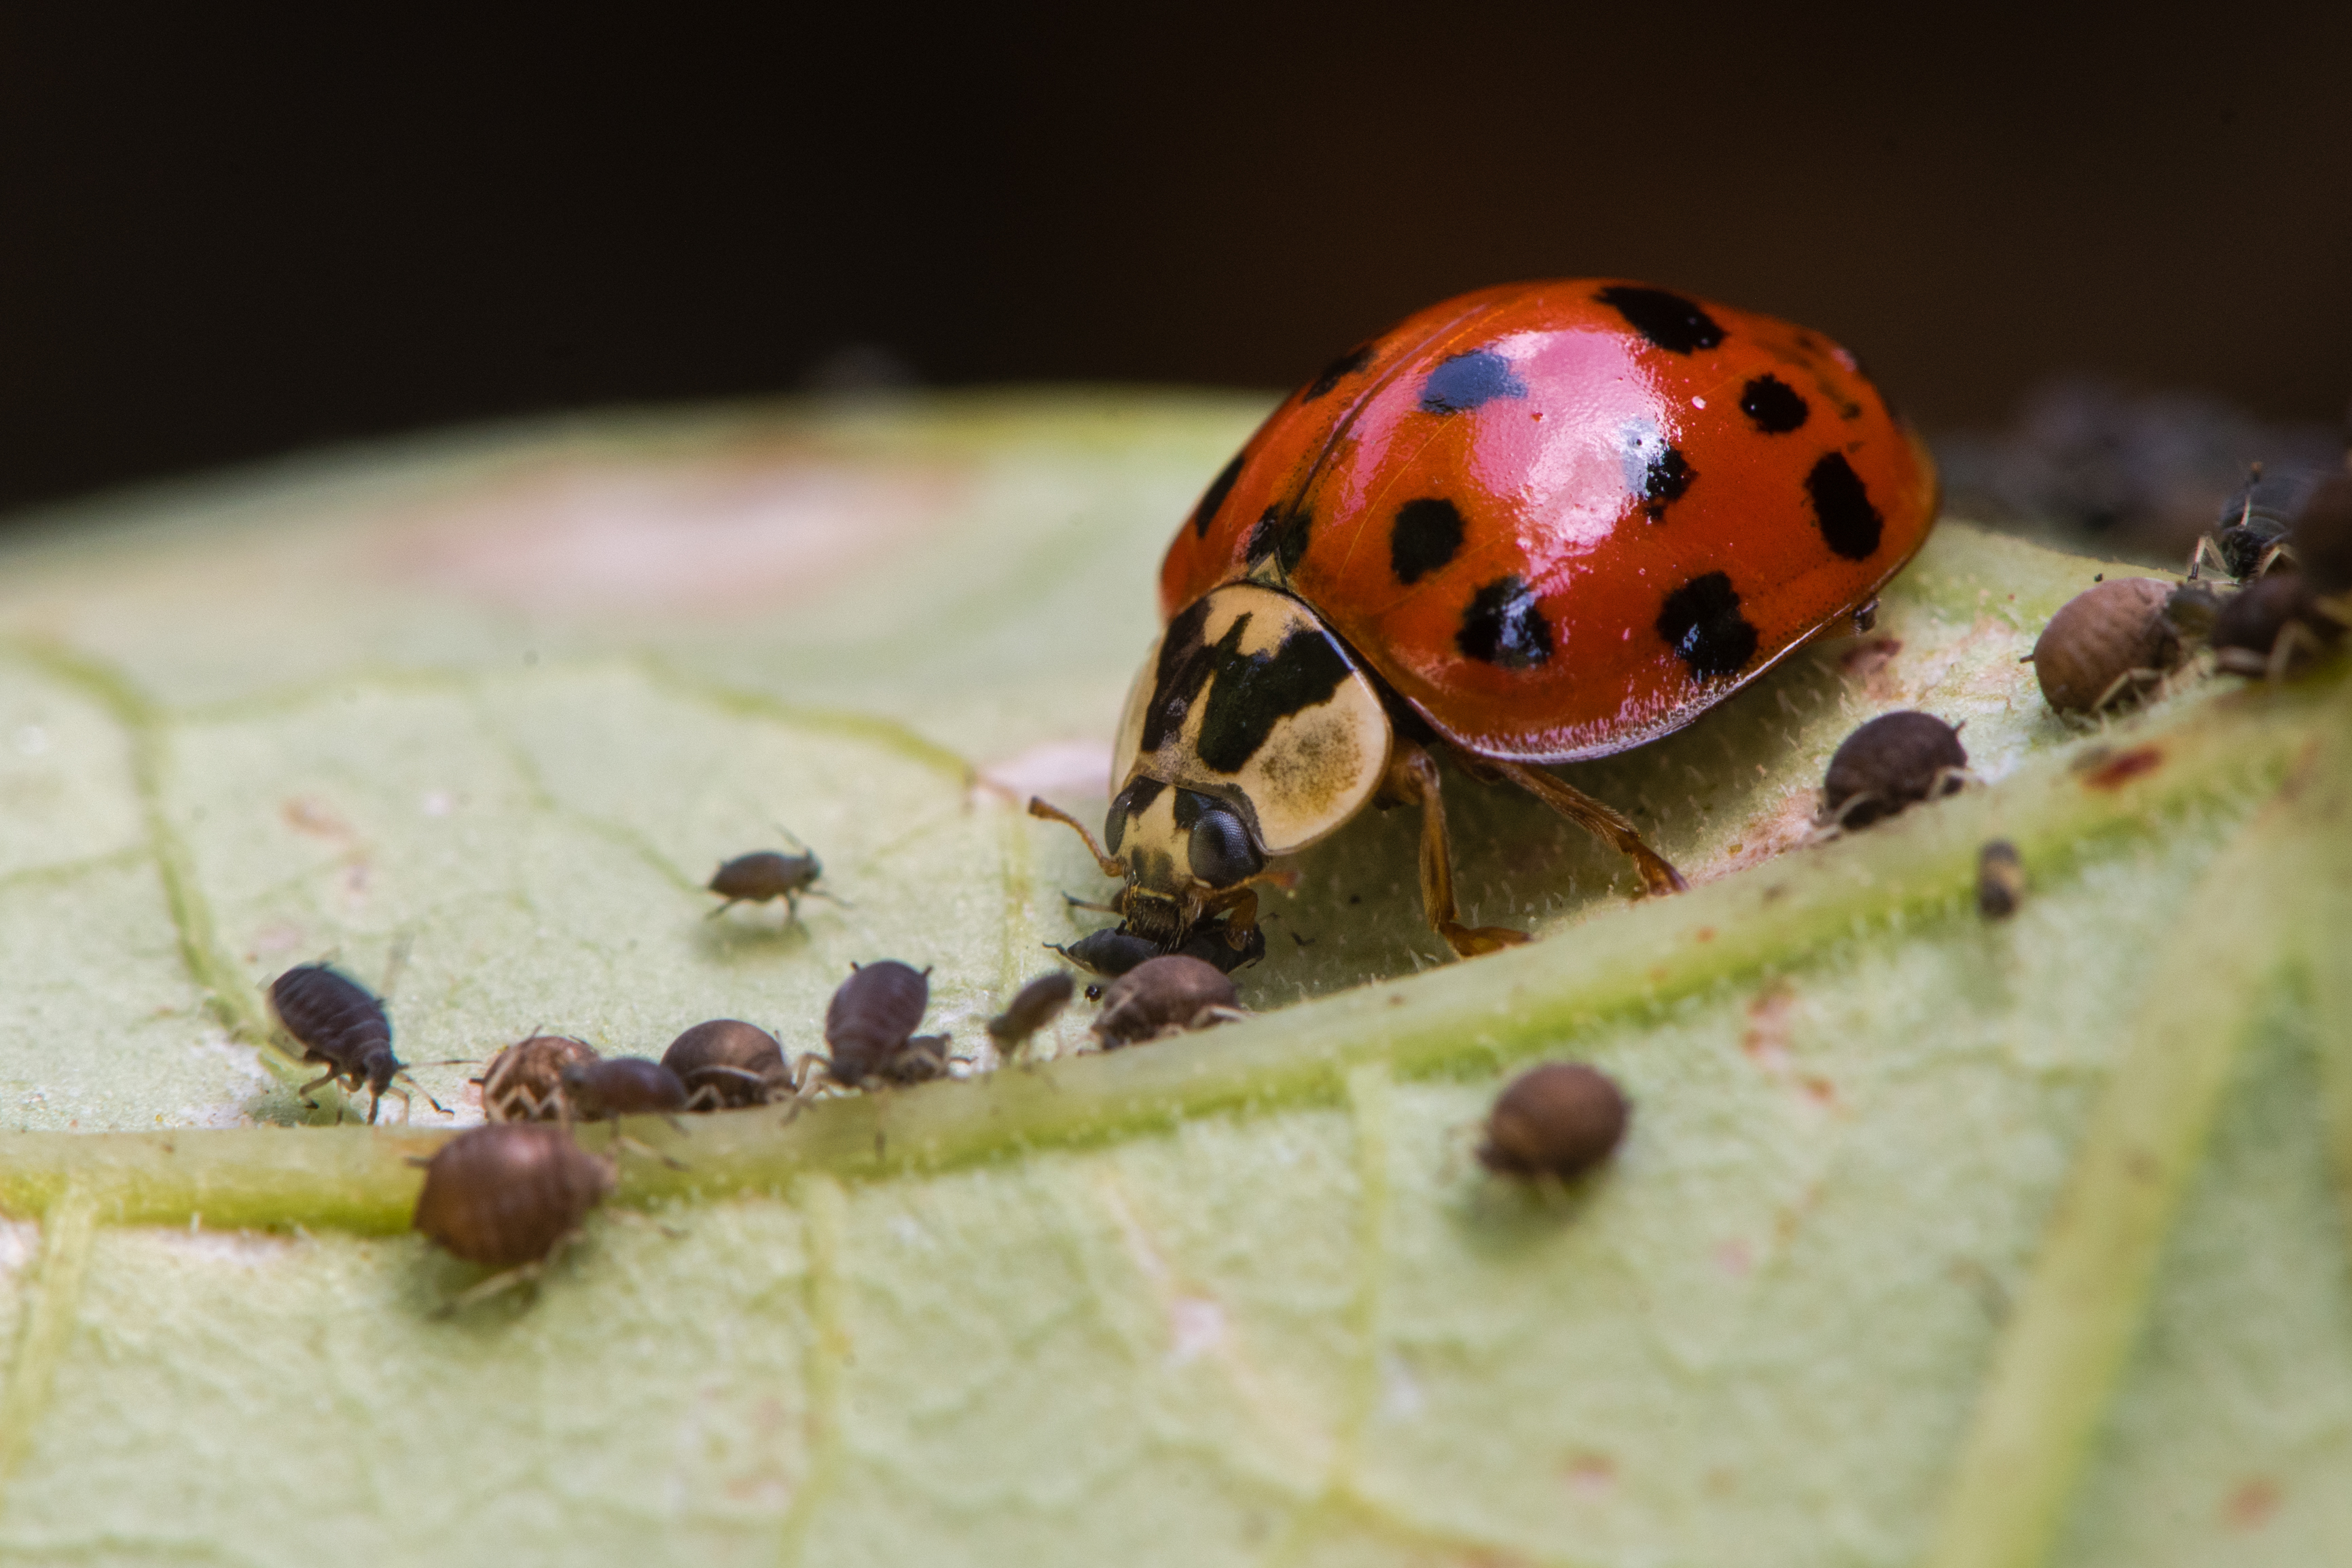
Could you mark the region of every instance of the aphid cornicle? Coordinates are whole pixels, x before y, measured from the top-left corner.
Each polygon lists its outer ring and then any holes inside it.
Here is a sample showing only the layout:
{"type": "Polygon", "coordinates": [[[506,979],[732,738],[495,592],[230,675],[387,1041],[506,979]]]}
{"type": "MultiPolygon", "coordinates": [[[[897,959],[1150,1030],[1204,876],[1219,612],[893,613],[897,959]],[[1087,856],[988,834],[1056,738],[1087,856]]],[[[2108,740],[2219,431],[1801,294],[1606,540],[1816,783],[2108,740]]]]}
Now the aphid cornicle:
{"type": "Polygon", "coordinates": [[[1627,280],[1585,278],[1509,284],[1439,303],[1335,361],[1284,402],[1211,484],[1165,554],[1159,585],[1163,630],[1133,684],[1117,734],[1103,838],[1040,799],[1030,811],[1078,831],[1103,873],[1124,883],[1113,904],[1121,933],[1173,954],[1205,929],[1237,949],[1250,939],[1268,865],[1335,832],[1369,805],[1403,805],[1421,813],[1420,887],[1425,918],[1465,957],[1527,940],[1523,930],[1464,925],[1454,888],[1438,761],[1450,756],[1470,779],[1519,787],[1629,858],[1651,894],[1680,890],[1684,880],[1623,815],[1545,769],[1623,751],[1676,731],[1816,634],[1854,624],[1926,538],[1937,508],[1934,463],[1847,352],[1807,329],[1627,280]]]}
{"type": "Polygon", "coordinates": [[[535,1276],[615,1185],[614,1163],[582,1151],[562,1127],[507,1124],[469,1129],[448,1140],[424,1166],[426,1174],[412,1222],[414,1228],[464,1260],[504,1270],[449,1302],[450,1310],[535,1276]]]}
{"type": "Polygon", "coordinates": [[[1486,1138],[1476,1154],[1489,1171],[1515,1176],[1572,1179],[1601,1165],[1622,1140],[1631,1111],[1622,1092],[1605,1074],[1580,1063],[1549,1062],[1520,1074],[1498,1097],[1486,1122],[1486,1138]]]}
{"type": "Polygon", "coordinates": [[[1075,981],[1066,970],[1055,970],[1032,979],[1021,988],[1001,1014],[990,1019],[985,1029],[1001,1051],[1010,1052],[1048,1025],[1067,1005],[1075,993],[1075,981]]]}
{"type": "Polygon", "coordinates": [[[1931,716],[1912,710],[1879,716],[1860,727],[1843,742],[1832,756],[1824,776],[1824,818],[1841,827],[1859,828],[1960,788],[1969,759],[1954,727],[1931,716]]]}
{"type": "Polygon", "coordinates": [[[1184,955],[1167,955],[1142,963],[1111,983],[1105,991],[1102,1009],[1089,1027],[1107,1051],[1246,1017],[1238,1007],[1236,990],[1231,979],[1213,966],[1184,955]]]}
{"type": "Polygon", "coordinates": [[[709,891],[720,895],[724,901],[709,913],[713,919],[740,902],[766,903],[781,897],[786,901],[790,918],[798,918],[798,899],[804,894],[829,896],[814,885],[824,873],[818,856],[804,847],[794,854],[768,851],[751,852],[728,860],[719,867],[707,885],[709,891]]]}
{"type": "Polygon", "coordinates": [[[667,1050],[661,1063],[677,1076],[687,1092],[687,1110],[737,1108],[764,1103],[774,1087],[786,1081],[787,1070],[783,1049],[773,1036],[753,1025],[736,1019],[715,1019],[698,1024],[682,1032],[667,1050]]]}
{"type": "Polygon", "coordinates": [[[599,1061],[600,1053],[585,1042],[569,1036],[534,1035],[500,1050],[478,1082],[486,1117],[491,1123],[561,1121],[567,1113],[561,1079],[565,1067],[599,1061]]]}
{"type": "MultiPolygon", "coordinates": [[[[293,967],[277,977],[268,989],[269,1006],[285,1031],[304,1047],[303,1061],[326,1066],[329,1070],[298,1090],[307,1105],[317,1106],[309,1092],[326,1082],[340,1081],[346,1092],[356,1092],[363,1083],[371,1092],[370,1123],[377,1121],[381,1098],[387,1092],[400,1095],[405,1107],[411,1103],[406,1090],[394,1085],[395,1078],[415,1082],[392,1051],[392,1025],[381,1000],[348,977],[324,964],[293,967]]],[[[446,1114],[448,1110],[427,1093],[427,1101],[446,1114]]]]}
{"type": "Polygon", "coordinates": [[[891,959],[853,967],[853,974],[838,988],[829,1002],[824,1029],[827,1055],[803,1058],[801,1078],[803,1092],[814,1086],[813,1073],[817,1070],[845,1089],[911,1085],[948,1074],[947,1035],[914,1037],[929,1005],[928,972],[891,959]]]}

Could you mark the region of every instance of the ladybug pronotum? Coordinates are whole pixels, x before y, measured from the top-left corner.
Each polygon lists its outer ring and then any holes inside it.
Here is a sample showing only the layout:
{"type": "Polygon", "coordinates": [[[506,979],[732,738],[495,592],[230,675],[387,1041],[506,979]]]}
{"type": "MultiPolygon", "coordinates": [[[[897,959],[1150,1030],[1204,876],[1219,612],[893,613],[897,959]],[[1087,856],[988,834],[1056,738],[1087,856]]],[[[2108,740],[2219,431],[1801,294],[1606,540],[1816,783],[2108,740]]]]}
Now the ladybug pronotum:
{"type": "Polygon", "coordinates": [[[1933,463],[1845,350],[1806,329],[1636,283],[1584,279],[1508,285],[1440,303],[1334,361],[1284,403],[1213,480],[1167,552],[1159,585],[1165,629],[1137,677],[1119,727],[1103,841],[1042,800],[1030,811],[1077,830],[1106,875],[1120,879],[1117,954],[1196,952],[1201,937],[1239,951],[1257,937],[1257,887],[1273,862],[1315,843],[1371,804],[1405,804],[1422,812],[1421,895],[1428,922],[1458,956],[1526,941],[1521,930],[1462,924],[1453,887],[1438,760],[1450,756],[1474,779],[1512,782],[1627,855],[1652,894],[1685,885],[1624,816],[1545,770],[1549,765],[1609,756],[1676,731],[1819,632],[1853,624],[1926,538],[1937,505],[1933,463]]]}

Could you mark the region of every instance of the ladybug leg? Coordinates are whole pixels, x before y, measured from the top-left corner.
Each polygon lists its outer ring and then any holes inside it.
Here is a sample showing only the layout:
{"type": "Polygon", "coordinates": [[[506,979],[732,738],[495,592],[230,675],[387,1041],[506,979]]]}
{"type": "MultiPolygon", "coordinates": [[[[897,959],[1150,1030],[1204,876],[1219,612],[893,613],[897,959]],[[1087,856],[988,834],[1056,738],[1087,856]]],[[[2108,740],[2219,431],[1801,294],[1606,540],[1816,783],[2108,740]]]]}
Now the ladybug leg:
{"type": "Polygon", "coordinates": [[[1632,859],[1652,895],[1687,891],[1687,883],[1673,866],[1643,842],[1633,822],[1616,810],[1576,789],[1544,769],[1507,760],[1482,758],[1481,764],[1529,792],[1549,806],[1632,859]]]}
{"type": "Polygon", "coordinates": [[[1079,835],[1106,877],[1124,878],[1129,871],[1126,862],[1103,851],[1088,830],[1069,814],[1036,797],[1032,797],[1027,808],[1029,816],[1042,820],[1062,822],[1079,835]]]}
{"type": "Polygon", "coordinates": [[[1382,791],[1403,804],[1419,804],[1423,816],[1419,869],[1422,892],[1427,921],[1458,956],[1473,956],[1528,941],[1527,933],[1509,927],[1469,927],[1460,925],[1451,873],[1450,857],[1437,766],[1427,751],[1419,747],[1400,742],[1382,791]]]}

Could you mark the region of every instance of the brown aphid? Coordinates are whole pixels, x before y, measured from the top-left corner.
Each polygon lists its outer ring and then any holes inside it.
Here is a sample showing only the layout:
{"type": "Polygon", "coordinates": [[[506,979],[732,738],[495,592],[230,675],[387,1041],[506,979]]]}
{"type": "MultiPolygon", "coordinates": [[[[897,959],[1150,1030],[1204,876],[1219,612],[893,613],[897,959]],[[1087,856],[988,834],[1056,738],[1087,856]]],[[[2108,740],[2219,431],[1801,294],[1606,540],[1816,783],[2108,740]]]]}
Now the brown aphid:
{"type": "Polygon", "coordinates": [[[2341,613],[2332,613],[2307,577],[2298,571],[2274,570],[2251,582],[2224,603],[2211,626],[2210,642],[2220,668],[2236,674],[2276,678],[2297,671],[2340,643],[2347,626],[2341,613]]]}
{"type": "Polygon", "coordinates": [[[2005,919],[2015,914],[2022,903],[2027,883],[2020,856],[2014,844],[2005,840],[1992,840],[1980,848],[1976,897],[1980,914],[1988,919],[2005,919]]]}
{"type": "Polygon", "coordinates": [[[448,1140],[425,1165],[425,1176],[412,1222],[415,1228],[464,1260],[507,1271],[476,1286],[449,1304],[448,1311],[536,1276],[576,1231],[585,1216],[613,1190],[615,1174],[613,1163],[581,1151],[565,1128],[506,1123],[470,1129],[448,1140]]]}
{"type": "MultiPolygon", "coordinates": [[[[381,1000],[357,983],[327,965],[298,965],[276,977],[268,993],[270,1009],[286,1032],[305,1048],[302,1061],[326,1066],[328,1071],[298,1090],[307,1105],[316,1106],[310,1091],[339,1079],[346,1092],[355,1092],[364,1083],[371,1092],[370,1124],[376,1122],[382,1097],[388,1092],[401,1096],[404,1109],[411,1103],[407,1091],[394,1084],[396,1078],[413,1079],[393,1052],[391,1022],[381,1000]]],[[[427,1093],[428,1102],[446,1115],[447,1109],[427,1093]]]]}
{"type": "Polygon", "coordinates": [[[561,1077],[565,1067],[599,1061],[599,1053],[585,1042],[570,1037],[535,1035],[500,1050],[479,1080],[485,1115],[492,1123],[560,1121],[567,1115],[561,1077]]]}
{"type": "Polygon", "coordinates": [[[1003,1012],[989,1021],[986,1030],[1001,1051],[1010,1052],[1050,1023],[1067,1006],[1075,991],[1075,980],[1067,971],[1056,970],[1032,978],[1014,997],[1003,1012]]]}
{"type": "Polygon", "coordinates": [[[612,1120],[625,1116],[648,1114],[669,1115],[686,1108],[688,1092],[676,1072],[661,1063],[642,1058],[625,1057],[576,1062],[562,1069],[559,1078],[573,1115],[583,1121],[612,1120]]]}
{"type": "Polygon", "coordinates": [[[2098,583],[2063,605],[2042,632],[2030,657],[2045,698],[2058,713],[2092,714],[2155,686],[2183,660],[2182,641],[2165,611],[2174,590],[2164,582],[2144,578],[2119,578],[2098,583]]]}
{"type": "Polygon", "coordinates": [[[803,1059],[803,1092],[814,1086],[808,1074],[811,1067],[820,1067],[834,1082],[851,1089],[914,1084],[948,1074],[948,1036],[913,1036],[928,1009],[928,973],[893,959],[853,967],[853,974],[837,988],[829,1003],[824,1031],[828,1054],[803,1059]]]}
{"type": "Polygon", "coordinates": [[[699,1111],[764,1103],[774,1087],[788,1081],[784,1051],[773,1036],[751,1024],[734,1019],[715,1019],[698,1024],[682,1032],[667,1050],[661,1062],[678,1078],[687,1093],[686,1109],[699,1111]]]}
{"type": "Polygon", "coordinates": [[[1512,1082],[1498,1097],[1486,1124],[1486,1137],[1476,1153],[1483,1166],[1498,1174],[1526,1178],[1549,1176],[1566,1181],[1583,1175],[1604,1161],[1622,1139],[1630,1118],[1630,1105],[1612,1082],[1599,1071],[1579,1063],[1548,1062],[1529,1070],[1512,1082]]]}
{"type": "Polygon", "coordinates": [[[739,902],[767,903],[781,897],[786,901],[791,918],[797,919],[799,896],[805,894],[824,895],[813,885],[824,874],[821,863],[814,852],[758,852],[739,856],[721,863],[708,884],[708,890],[722,896],[724,902],[709,913],[714,919],[739,902]]]}
{"type": "Polygon", "coordinates": [[[1900,811],[1913,804],[1956,791],[1961,786],[1969,759],[1954,727],[1923,712],[1905,711],[1882,716],[1862,725],[1842,743],[1829,763],[1824,779],[1825,817],[1839,826],[1859,828],[1900,811]]]}
{"type": "Polygon", "coordinates": [[[1239,1007],[1234,983],[1213,964],[1184,955],[1169,955],[1145,961],[1113,981],[1106,990],[1101,1010],[1090,1026],[1106,1051],[1247,1017],[1239,1007]]]}

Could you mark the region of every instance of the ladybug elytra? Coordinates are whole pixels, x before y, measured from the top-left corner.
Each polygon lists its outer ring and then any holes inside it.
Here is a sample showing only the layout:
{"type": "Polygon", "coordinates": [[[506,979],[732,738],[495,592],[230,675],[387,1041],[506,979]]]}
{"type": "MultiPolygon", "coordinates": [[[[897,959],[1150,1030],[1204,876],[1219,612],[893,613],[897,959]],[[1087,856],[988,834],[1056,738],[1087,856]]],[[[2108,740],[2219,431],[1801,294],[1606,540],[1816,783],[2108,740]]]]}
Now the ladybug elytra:
{"type": "Polygon", "coordinates": [[[1160,580],[1165,628],[1132,688],[1118,733],[1103,844],[1042,800],[1030,811],[1077,829],[1106,874],[1126,881],[1114,904],[1125,946],[1167,952],[1211,939],[1240,952],[1255,938],[1256,892],[1272,862],[1314,843],[1373,802],[1421,808],[1421,889],[1430,925],[1462,956],[1527,940],[1515,928],[1464,926],[1456,916],[1436,758],[1449,754],[1472,779],[1512,781],[1630,857],[1652,894],[1685,885],[1625,817],[1542,769],[1608,755],[1675,732],[1826,627],[1869,613],[1879,589],[1923,544],[1937,509],[1933,461],[1844,350],[1800,327],[1628,281],[1579,279],[1502,286],[1440,303],[1335,361],[1279,407],[1212,483],[1168,551],[1160,580]]]}

